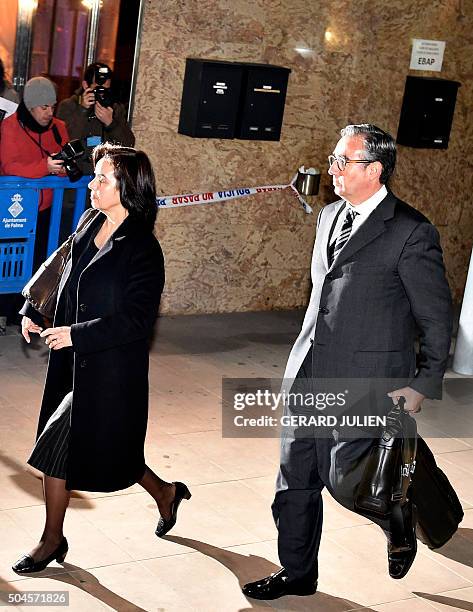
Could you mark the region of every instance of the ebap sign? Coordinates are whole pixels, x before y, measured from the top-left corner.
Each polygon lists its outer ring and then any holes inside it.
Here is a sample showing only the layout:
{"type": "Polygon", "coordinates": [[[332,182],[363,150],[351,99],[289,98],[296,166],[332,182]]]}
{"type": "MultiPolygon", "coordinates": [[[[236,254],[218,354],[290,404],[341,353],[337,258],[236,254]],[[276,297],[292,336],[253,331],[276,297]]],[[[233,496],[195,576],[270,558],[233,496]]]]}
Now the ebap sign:
{"type": "Polygon", "coordinates": [[[417,39],[413,39],[412,54],[411,53],[410,69],[416,70],[441,71],[445,47],[445,41],[440,41],[417,39]]]}

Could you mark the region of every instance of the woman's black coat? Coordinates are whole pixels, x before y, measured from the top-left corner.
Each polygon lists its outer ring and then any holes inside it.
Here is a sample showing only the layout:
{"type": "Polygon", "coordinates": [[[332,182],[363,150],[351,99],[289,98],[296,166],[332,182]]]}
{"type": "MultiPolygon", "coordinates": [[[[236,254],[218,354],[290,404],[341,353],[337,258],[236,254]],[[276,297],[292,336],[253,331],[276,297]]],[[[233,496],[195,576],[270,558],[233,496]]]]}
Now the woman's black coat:
{"type": "MultiPolygon", "coordinates": [[[[164,280],[164,265],[162,251],[156,238],[140,221],[128,216],[83,272],[78,283],[77,311],[71,329],[74,357],[73,376],[71,380],[66,351],[51,349],[38,428],[38,435],[67,392],[73,389],[70,438],[66,485],[67,489],[108,492],[126,488],[141,479],[145,469],[144,446],[148,413],[149,340],[158,311],[164,280]]],[[[69,324],[65,319],[65,298],[64,285],[71,270],[94,229],[103,222],[104,216],[100,213],[88,228],[77,234],[73,243],[71,259],[66,267],[60,286],[54,326],[69,324]]]]}

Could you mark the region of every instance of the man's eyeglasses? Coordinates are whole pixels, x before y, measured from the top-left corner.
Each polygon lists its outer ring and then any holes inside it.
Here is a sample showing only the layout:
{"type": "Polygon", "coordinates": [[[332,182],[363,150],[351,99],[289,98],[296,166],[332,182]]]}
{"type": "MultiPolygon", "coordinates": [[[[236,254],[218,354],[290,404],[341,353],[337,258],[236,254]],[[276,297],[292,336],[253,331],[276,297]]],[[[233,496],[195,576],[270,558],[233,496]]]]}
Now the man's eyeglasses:
{"type": "Polygon", "coordinates": [[[375,160],[355,160],[349,159],[343,156],[330,155],[328,158],[329,169],[336,161],[338,169],[342,172],[345,170],[347,164],[352,163],[356,164],[359,163],[363,163],[368,164],[373,162],[375,160]]]}

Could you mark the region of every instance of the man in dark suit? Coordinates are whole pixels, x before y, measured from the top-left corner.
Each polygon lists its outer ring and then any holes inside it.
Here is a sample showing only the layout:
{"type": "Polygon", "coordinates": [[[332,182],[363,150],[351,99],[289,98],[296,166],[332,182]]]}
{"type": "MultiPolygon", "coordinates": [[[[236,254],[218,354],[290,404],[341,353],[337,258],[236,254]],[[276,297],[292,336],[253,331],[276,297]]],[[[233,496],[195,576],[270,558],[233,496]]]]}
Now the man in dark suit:
{"type": "MultiPolygon", "coordinates": [[[[394,379],[383,407],[384,415],[400,396],[405,398],[405,410],[412,414],[419,411],[424,398],[440,399],[451,338],[451,297],[445,273],[438,232],[425,216],[398,198],[385,187],[396,165],[396,147],[392,137],[373,124],[346,126],[329,160],[329,171],[339,200],[323,208],[319,215],[311,269],[313,288],[302,328],[289,357],[284,379],[299,386],[310,379],[394,379]],[[416,365],[415,342],[419,340],[419,355],[416,365]]],[[[278,549],[282,568],[279,572],[243,587],[244,595],[268,601],[288,594],[309,595],[316,592],[318,573],[317,559],[322,527],[322,490],[325,485],[332,496],[349,509],[354,510],[354,494],[362,473],[361,469],[373,443],[373,437],[348,435],[336,427],[321,435],[299,435],[286,429],[281,440],[281,460],[272,510],[278,530],[278,549]]],[[[403,508],[403,544],[395,545],[390,537],[390,522],[376,521],[385,531],[388,541],[388,566],[391,577],[398,579],[406,575],[416,555],[415,519],[410,501],[403,508]]],[[[295,411],[289,405],[285,410],[290,414],[295,411]]]]}

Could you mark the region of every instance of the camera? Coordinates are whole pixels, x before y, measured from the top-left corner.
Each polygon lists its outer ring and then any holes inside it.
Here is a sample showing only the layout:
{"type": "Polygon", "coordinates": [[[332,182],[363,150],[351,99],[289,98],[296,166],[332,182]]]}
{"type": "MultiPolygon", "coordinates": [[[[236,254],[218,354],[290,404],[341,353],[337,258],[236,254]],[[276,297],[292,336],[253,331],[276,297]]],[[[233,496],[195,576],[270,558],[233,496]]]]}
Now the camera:
{"type": "Polygon", "coordinates": [[[62,160],[63,162],[64,168],[68,177],[71,182],[75,182],[83,176],[83,172],[78,167],[76,160],[84,155],[85,151],[83,146],[80,140],[74,140],[65,144],[60,152],[52,156],[52,159],[57,160],[62,160]]]}
{"type": "Polygon", "coordinates": [[[112,93],[111,88],[106,88],[103,86],[105,82],[111,78],[112,72],[108,67],[104,66],[97,66],[94,72],[94,79],[97,85],[93,92],[95,96],[95,100],[99,102],[102,106],[107,107],[111,107],[114,101],[112,93]]]}

